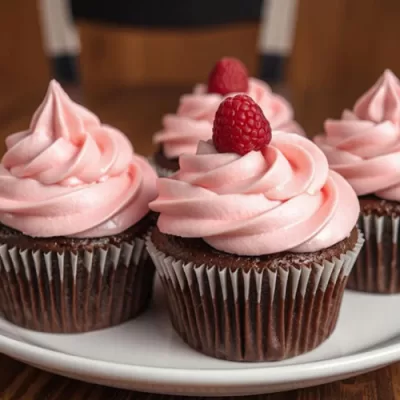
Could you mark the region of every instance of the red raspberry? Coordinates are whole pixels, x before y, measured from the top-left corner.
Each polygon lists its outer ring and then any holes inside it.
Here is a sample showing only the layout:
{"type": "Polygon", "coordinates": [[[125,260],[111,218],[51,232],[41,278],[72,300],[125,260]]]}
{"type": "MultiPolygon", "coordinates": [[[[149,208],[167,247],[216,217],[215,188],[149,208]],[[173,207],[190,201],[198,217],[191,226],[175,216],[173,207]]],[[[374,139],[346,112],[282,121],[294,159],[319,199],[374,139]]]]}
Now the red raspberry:
{"type": "Polygon", "coordinates": [[[213,128],[213,142],[218,152],[223,153],[233,152],[242,155],[246,154],[251,151],[258,151],[268,145],[271,140],[271,128],[269,122],[265,117],[260,107],[248,95],[238,95],[225,99],[220,105],[215,116],[213,128]]]}
{"type": "Polygon", "coordinates": [[[230,93],[248,92],[248,71],[242,62],[234,58],[230,58],[226,57],[217,62],[210,74],[208,82],[208,92],[220,94],[224,96],[230,93]]]}

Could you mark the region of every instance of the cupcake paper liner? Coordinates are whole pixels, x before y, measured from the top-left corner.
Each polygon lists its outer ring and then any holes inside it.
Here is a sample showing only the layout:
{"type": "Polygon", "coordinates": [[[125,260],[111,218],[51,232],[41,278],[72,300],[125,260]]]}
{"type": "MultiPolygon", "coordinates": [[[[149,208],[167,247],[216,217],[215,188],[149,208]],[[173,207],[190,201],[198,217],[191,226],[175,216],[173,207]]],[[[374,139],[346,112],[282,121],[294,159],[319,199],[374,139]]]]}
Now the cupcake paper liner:
{"type": "Polygon", "coordinates": [[[148,238],[147,246],[165,289],[172,325],[184,341],[193,348],[212,357],[235,361],[273,361],[289,358],[312,350],[329,337],[335,328],[347,279],[363,244],[363,235],[359,231],[359,238],[354,248],[331,262],[326,260],[322,265],[315,264],[311,267],[285,267],[244,270],[240,269],[218,268],[212,265],[197,265],[172,258],[156,249],[152,241],[148,238]]]}
{"type": "Polygon", "coordinates": [[[144,239],[136,238],[130,242],[123,242],[119,247],[112,245],[107,249],[97,248],[92,251],[80,250],[76,252],[68,251],[60,253],[18,248],[0,245],[0,309],[7,320],[22,327],[38,331],[58,333],[75,333],[95,330],[119,324],[134,317],[147,307],[151,297],[155,268],[147,252],[144,239]]]}
{"type": "Polygon", "coordinates": [[[364,232],[365,240],[365,244],[362,250],[348,281],[348,288],[354,290],[367,292],[387,294],[394,293],[400,293],[400,251],[398,242],[399,234],[399,225],[400,217],[369,215],[365,215],[361,214],[358,223],[359,228],[364,232]]]}

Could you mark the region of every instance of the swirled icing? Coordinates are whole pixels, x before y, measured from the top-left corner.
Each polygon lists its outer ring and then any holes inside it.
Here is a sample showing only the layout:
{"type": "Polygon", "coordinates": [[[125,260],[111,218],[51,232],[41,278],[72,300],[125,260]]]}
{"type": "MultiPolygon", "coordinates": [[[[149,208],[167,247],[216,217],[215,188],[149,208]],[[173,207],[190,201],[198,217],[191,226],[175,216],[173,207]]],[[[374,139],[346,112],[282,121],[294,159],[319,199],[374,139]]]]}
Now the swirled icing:
{"type": "Polygon", "coordinates": [[[337,243],[349,235],[356,224],[359,212],[358,198],[350,186],[339,174],[329,170],[326,157],[311,141],[298,135],[274,132],[271,143],[263,151],[251,152],[243,156],[231,153],[218,153],[211,142],[200,142],[196,154],[185,154],[180,157],[180,170],[170,178],[160,179],[158,185],[159,197],[150,204],[150,208],[159,213],[158,228],[164,233],[187,238],[203,238],[211,247],[228,253],[253,256],[276,253],[281,251],[310,252],[321,250],[337,243]]]}
{"type": "Polygon", "coordinates": [[[316,136],[315,143],[323,150],[327,157],[331,168],[343,176],[352,186],[358,195],[374,194],[382,199],[400,201],[400,83],[396,76],[387,69],[374,86],[363,95],[356,103],[352,111],[345,110],[340,120],[328,119],[325,123],[325,134],[316,136]]]}
{"type": "Polygon", "coordinates": [[[52,81],[43,102],[33,116],[28,130],[10,135],[6,140],[7,149],[0,166],[0,222],[33,237],[73,236],[78,237],[97,237],[118,234],[137,222],[149,212],[148,203],[156,197],[156,175],[145,159],[135,154],[129,140],[118,130],[101,123],[95,115],[69,98],[57,82],[52,81]]]}

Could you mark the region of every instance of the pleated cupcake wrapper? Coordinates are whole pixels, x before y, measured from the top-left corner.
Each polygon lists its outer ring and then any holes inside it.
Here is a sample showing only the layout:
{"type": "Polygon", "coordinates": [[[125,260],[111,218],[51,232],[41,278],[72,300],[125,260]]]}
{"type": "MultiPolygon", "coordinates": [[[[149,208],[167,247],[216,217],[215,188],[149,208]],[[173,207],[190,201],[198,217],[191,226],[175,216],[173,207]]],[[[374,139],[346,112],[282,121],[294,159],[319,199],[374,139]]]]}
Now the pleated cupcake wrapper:
{"type": "Polygon", "coordinates": [[[335,328],[347,279],[363,243],[362,233],[359,233],[359,240],[353,249],[330,262],[326,261],[321,265],[315,264],[311,267],[293,267],[245,271],[241,269],[218,268],[211,265],[197,265],[177,260],[158,251],[149,238],[147,246],[165,288],[172,324],[184,341],[197,350],[213,357],[235,361],[270,361],[288,358],[311,350],[327,339],[335,328]]]}
{"type": "Polygon", "coordinates": [[[168,177],[175,173],[175,171],[161,167],[156,163],[153,157],[148,157],[148,160],[151,165],[155,170],[157,174],[160,178],[167,177],[168,177]]]}
{"type": "Polygon", "coordinates": [[[400,217],[369,215],[365,215],[361,214],[358,223],[359,228],[363,231],[365,238],[365,243],[348,282],[348,288],[354,290],[376,293],[388,294],[393,293],[400,293],[400,252],[398,240],[399,240],[400,217]]]}
{"type": "Polygon", "coordinates": [[[134,317],[148,305],[151,296],[153,279],[155,271],[153,263],[148,255],[144,240],[139,237],[130,242],[124,242],[117,246],[113,245],[106,249],[97,248],[92,251],[66,251],[62,253],[8,247],[4,244],[0,246],[0,309],[4,317],[12,323],[30,329],[47,332],[72,333],[94,330],[116,325],[134,317]]]}

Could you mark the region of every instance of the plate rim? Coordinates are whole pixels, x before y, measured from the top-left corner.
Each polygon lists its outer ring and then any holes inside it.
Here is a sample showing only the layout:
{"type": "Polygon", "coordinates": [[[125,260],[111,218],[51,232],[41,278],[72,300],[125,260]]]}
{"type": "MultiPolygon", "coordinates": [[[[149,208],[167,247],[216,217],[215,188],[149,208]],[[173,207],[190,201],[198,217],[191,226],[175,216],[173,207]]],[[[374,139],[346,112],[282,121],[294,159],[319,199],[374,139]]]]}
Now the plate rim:
{"type": "Polygon", "coordinates": [[[88,375],[102,380],[132,383],[132,387],[139,387],[141,383],[147,386],[151,383],[164,385],[165,393],[177,387],[190,389],[194,385],[215,385],[221,388],[225,387],[236,388],[253,385],[266,387],[270,385],[289,384],[301,381],[307,381],[349,374],[357,375],[357,371],[371,370],[400,360],[400,342],[366,351],[362,351],[346,356],[306,363],[276,366],[228,369],[223,368],[211,369],[186,369],[144,366],[119,363],[82,357],[45,348],[0,334],[0,352],[29,364],[29,360],[38,367],[54,369],[61,375],[63,371],[77,377],[82,375],[82,381],[88,375]]]}

